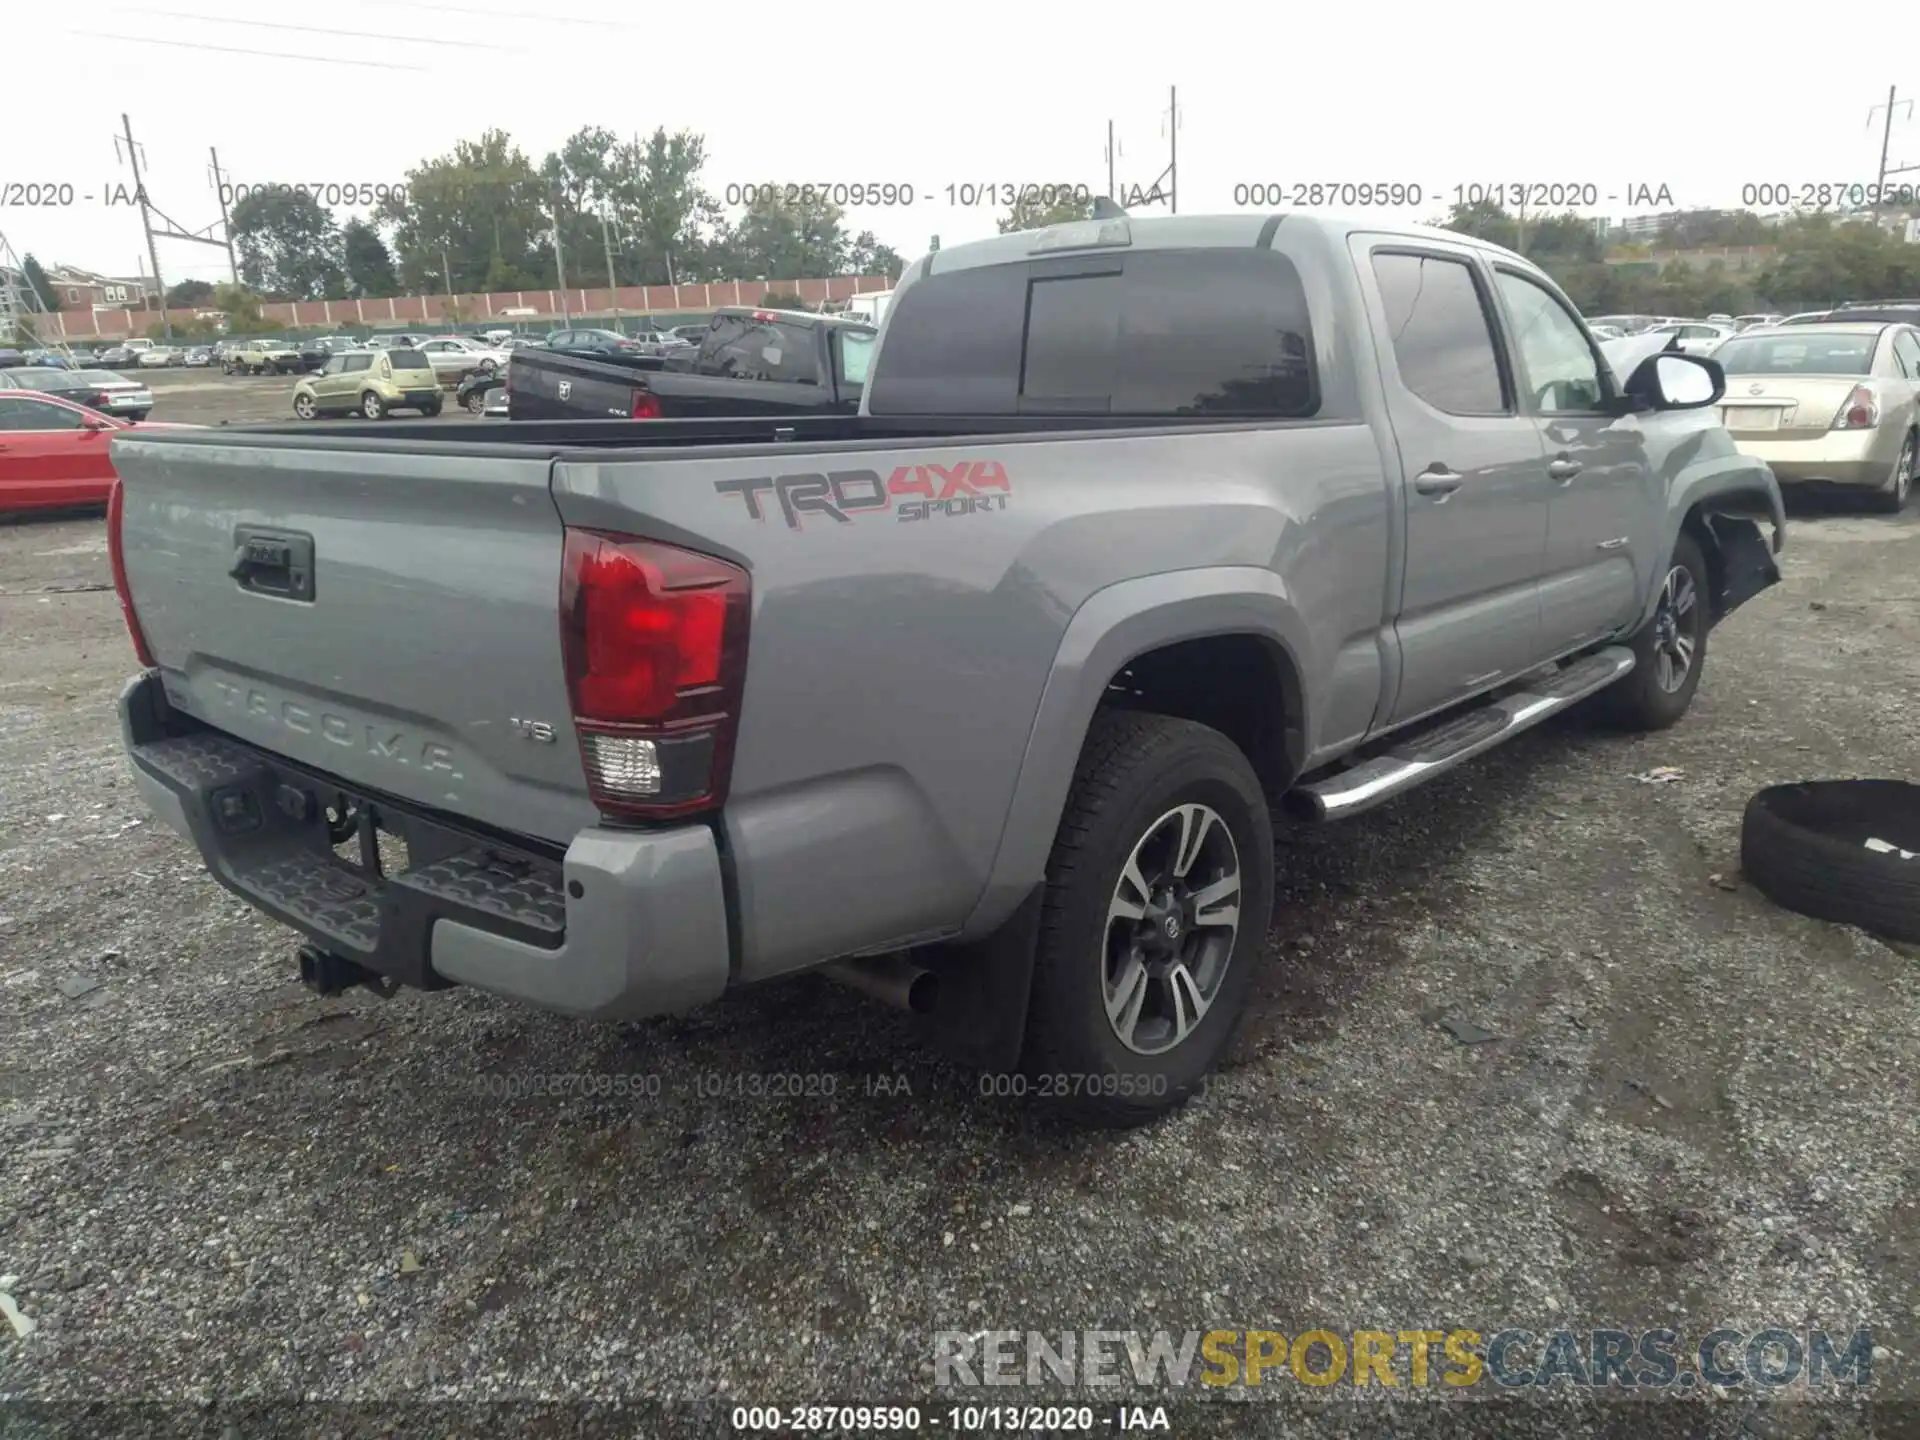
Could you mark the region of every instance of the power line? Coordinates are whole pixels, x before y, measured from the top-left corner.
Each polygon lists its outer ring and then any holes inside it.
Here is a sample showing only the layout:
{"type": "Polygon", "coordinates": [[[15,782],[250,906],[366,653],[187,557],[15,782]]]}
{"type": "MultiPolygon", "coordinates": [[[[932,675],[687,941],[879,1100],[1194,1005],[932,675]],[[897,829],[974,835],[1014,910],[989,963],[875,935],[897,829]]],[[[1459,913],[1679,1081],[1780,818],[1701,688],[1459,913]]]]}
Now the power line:
{"type": "Polygon", "coordinates": [[[67,29],[65,33],[88,39],[189,49],[193,50],[337,65],[428,73],[428,67],[282,52],[274,52],[193,42],[167,40],[150,37],[131,36],[67,29]]]}
{"type": "Polygon", "coordinates": [[[514,13],[489,10],[478,10],[464,6],[430,3],[425,0],[382,0],[383,6],[416,9],[461,15],[470,18],[524,22],[535,21],[542,25],[561,24],[582,25],[618,29],[623,27],[616,22],[545,14],[514,13]]]}
{"type": "Polygon", "coordinates": [[[437,37],[410,37],[394,35],[384,32],[361,32],[328,27],[312,27],[301,25],[234,18],[204,16],[165,10],[144,10],[143,14],[211,24],[228,24],[250,26],[264,29],[406,43],[475,49],[502,50],[508,47],[480,42],[456,40],[437,37]]]}

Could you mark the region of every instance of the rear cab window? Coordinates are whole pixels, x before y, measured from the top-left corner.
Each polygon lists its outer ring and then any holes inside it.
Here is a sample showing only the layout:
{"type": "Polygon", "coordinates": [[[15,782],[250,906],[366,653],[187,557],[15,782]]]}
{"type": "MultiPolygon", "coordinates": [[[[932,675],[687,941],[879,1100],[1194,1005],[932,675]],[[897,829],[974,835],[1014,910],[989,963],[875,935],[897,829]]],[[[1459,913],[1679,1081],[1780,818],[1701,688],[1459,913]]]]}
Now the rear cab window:
{"type": "Polygon", "coordinates": [[[691,367],[698,374],[747,380],[815,385],[821,382],[813,335],[807,327],[749,316],[729,315],[717,317],[691,367]]]}
{"type": "Polygon", "coordinates": [[[868,396],[870,413],[1116,415],[1150,418],[1310,418],[1320,411],[1320,390],[1308,303],[1298,272],[1288,257],[1268,249],[1211,247],[1048,256],[927,276],[904,291],[889,319],[887,362],[868,396]]]}

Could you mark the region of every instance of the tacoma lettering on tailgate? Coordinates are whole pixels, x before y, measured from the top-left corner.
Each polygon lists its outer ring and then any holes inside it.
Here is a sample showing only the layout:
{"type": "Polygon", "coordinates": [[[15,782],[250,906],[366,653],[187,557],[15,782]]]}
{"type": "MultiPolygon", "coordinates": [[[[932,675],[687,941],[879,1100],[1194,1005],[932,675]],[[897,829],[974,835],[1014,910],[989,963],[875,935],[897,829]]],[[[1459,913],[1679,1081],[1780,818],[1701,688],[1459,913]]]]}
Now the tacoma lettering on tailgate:
{"type": "Polygon", "coordinates": [[[849,524],[859,515],[890,510],[900,523],[1005,510],[1012,486],[1002,463],[996,460],[964,460],[948,465],[928,463],[897,467],[887,479],[873,470],[851,470],[714,481],[716,493],[740,495],[750,519],[766,520],[768,508],[762,501],[771,494],[787,527],[800,530],[807,515],[823,516],[838,524],[849,524]]]}

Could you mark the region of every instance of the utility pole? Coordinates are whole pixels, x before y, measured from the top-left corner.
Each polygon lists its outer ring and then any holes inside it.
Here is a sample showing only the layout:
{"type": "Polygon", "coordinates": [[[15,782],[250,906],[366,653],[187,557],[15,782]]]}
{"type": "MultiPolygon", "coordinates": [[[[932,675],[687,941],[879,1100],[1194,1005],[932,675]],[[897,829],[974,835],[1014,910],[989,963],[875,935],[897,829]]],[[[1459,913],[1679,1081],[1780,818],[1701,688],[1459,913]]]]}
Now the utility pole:
{"type": "Polygon", "coordinates": [[[1106,154],[1108,173],[1108,182],[1107,197],[1117,202],[1115,173],[1116,157],[1114,123],[1110,118],[1107,125],[1107,141],[1106,154]]]}
{"type": "Polygon", "coordinates": [[[557,186],[551,194],[558,287],[564,328],[571,328],[570,313],[567,300],[562,237],[561,232],[561,206],[564,195],[557,186]]]}
{"type": "Polygon", "coordinates": [[[128,157],[136,184],[136,200],[139,205],[155,286],[159,293],[164,338],[171,342],[172,335],[164,283],[159,265],[150,209],[141,174],[138,151],[131,133],[130,118],[123,112],[123,131],[128,157]]]}
{"type": "Polygon", "coordinates": [[[1177,104],[1177,89],[1170,85],[1169,131],[1170,151],[1170,161],[1168,169],[1169,183],[1169,214],[1177,214],[1177,133],[1179,122],[1179,114],[1177,104]]]}
{"type": "Polygon", "coordinates": [[[443,264],[443,276],[444,292],[447,298],[447,306],[443,308],[443,319],[447,318],[447,311],[453,307],[453,288],[451,283],[450,268],[447,248],[443,242],[441,249],[443,264]]]}
{"type": "MultiPolygon", "coordinates": [[[[1890,84],[1883,127],[1883,136],[1872,213],[1875,224],[1880,223],[1883,201],[1882,196],[1888,171],[1888,156],[1892,120],[1896,106],[1896,87],[1890,84]]],[[[1872,118],[1873,110],[1869,111],[1869,124],[1872,118]]],[[[1911,101],[1905,103],[1911,110],[1911,101]]]]}
{"type": "Polygon", "coordinates": [[[225,195],[225,186],[216,148],[210,147],[214,186],[220,207],[222,232],[228,257],[232,283],[238,288],[239,280],[236,257],[232,239],[232,230],[225,195]]]}
{"type": "Polygon", "coordinates": [[[613,308],[614,328],[619,329],[620,310],[618,298],[618,287],[611,242],[610,226],[607,208],[603,201],[600,214],[602,225],[607,273],[613,308]]]}

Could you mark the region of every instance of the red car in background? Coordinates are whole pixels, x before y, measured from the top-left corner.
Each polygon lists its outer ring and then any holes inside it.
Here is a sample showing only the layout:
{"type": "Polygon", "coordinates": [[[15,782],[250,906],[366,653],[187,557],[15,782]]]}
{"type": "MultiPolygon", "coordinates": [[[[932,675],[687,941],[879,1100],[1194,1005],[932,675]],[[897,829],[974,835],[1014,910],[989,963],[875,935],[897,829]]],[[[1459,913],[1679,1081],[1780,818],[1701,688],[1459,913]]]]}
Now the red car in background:
{"type": "Polygon", "coordinates": [[[106,504],[117,477],[110,460],[109,445],[113,432],[127,428],[150,428],[110,417],[64,399],[32,391],[0,391],[0,513],[106,504]]]}

